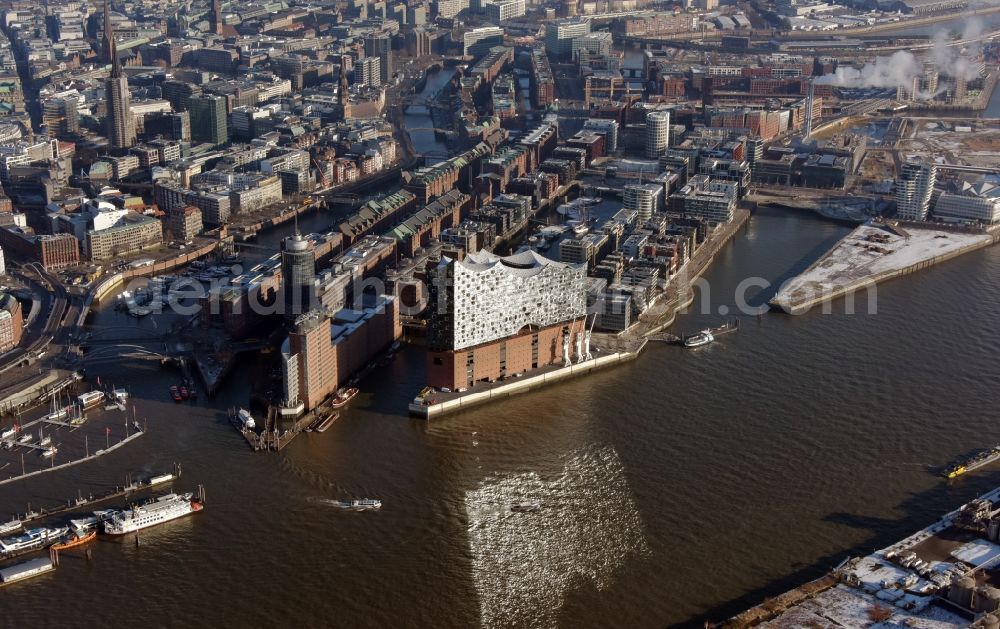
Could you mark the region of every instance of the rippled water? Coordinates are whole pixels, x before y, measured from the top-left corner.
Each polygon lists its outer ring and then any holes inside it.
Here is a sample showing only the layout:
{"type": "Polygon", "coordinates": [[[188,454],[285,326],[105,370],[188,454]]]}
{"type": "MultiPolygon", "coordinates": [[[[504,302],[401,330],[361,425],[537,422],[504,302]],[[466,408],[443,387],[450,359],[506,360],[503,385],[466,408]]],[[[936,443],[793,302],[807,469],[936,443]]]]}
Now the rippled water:
{"type": "Polygon", "coordinates": [[[570,455],[562,470],[550,480],[536,472],[506,475],[495,479],[485,479],[480,487],[466,494],[465,507],[469,520],[469,541],[475,582],[481,609],[480,619],[485,626],[555,626],[567,594],[583,580],[599,591],[606,590],[618,571],[647,551],[640,520],[617,453],[610,447],[570,455]],[[539,511],[513,513],[508,506],[523,502],[539,502],[539,511]]]}
{"type": "MultiPolygon", "coordinates": [[[[744,317],[740,331],[698,351],[656,345],[631,364],[428,423],[407,418],[403,409],[422,381],[420,348],[410,348],[361,383],[362,392],[327,433],[303,435],[281,454],[253,454],[225,419],[224,408],[245,402],[252,364],[241,365],[215,400],[175,406],[166,390],[179,376],[154,364],[107,364],[101,379],[130,387],[150,434],[100,460],[0,489],[0,516],[102,489],[133,475],[166,470],[176,460],[185,468],[176,490],[206,486],[205,511],[127,540],[94,543],[91,563],[69,551],[56,573],[0,590],[0,624],[7,626],[90,626],[136,618],[155,625],[206,626],[662,627],[717,618],[825,570],[850,554],[886,545],[1000,481],[1000,466],[948,484],[932,471],[960,453],[999,442],[996,410],[1000,249],[992,247],[879,287],[877,315],[817,314],[744,317]],[[379,497],[385,506],[378,512],[344,512],[325,501],[352,497],[379,497]],[[543,509],[534,513],[510,513],[510,502],[538,499],[543,509]]],[[[682,315],[674,328],[688,333],[722,321],[718,306],[735,307],[735,287],[748,275],[776,282],[806,265],[847,230],[803,215],[761,212],[708,270],[711,313],[682,315]]],[[[121,332],[154,328],[107,310],[96,317],[95,328],[121,332]]],[[[766,291],[748,296],[752,304],[767,301],[766,291]]]]}

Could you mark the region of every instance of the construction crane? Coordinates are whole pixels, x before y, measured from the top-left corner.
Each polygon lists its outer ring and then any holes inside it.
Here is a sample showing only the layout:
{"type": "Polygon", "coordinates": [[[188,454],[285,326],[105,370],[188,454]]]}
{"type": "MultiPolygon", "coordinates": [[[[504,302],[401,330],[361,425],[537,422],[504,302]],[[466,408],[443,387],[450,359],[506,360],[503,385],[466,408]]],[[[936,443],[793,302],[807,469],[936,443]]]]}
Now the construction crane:
{"type": "Polygon", "coordinates": [[[323,187],[326,188],[330,187],[330,183],[326,177],[325,170],[321,168],[319,164],[315,158],[312,158],[312,163],[317,169],[321,178],[323,187]]]}

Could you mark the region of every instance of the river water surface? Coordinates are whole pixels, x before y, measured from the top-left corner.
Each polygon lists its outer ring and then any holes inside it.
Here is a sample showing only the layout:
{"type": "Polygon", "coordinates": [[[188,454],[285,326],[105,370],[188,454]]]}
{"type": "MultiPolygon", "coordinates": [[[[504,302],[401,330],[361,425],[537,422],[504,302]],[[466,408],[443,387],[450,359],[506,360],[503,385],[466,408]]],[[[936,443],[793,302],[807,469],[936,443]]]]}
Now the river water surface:
{"type": "MultiPolygon", "coordinates": [[[[361,383],[362,392],[328,432],[302,435],[280,454],[253,454],[225,419],[224,408],[246,402],[250,364],[240,365],[215,399],[176,406],[166,392],[178,375],[153,363],[110,363],[89,374],[130,389],[150,433],[122,449],[89,464],[0,487],[0,516],[120,484],[126,472],[142,475],[184,465],[177,489],[207,488],[204,512],[142,533],[139,547],[132,538],[94,543],[92,562],[68,551],[56,573],[0,590],[0,616],[5,626],[96,626],[142,618],[151,625],[212,626],[661,627],[718,618],[799,581],[818,575],[851,553],[873,550],[926,524],[1000,481],[1000,470],[988,469],[947,484],[931,472],[957,455],[999,442],[995,406],[1000,344],[1000,249],[992,247],[880,287],[876,314],[845,315],[839,304],[828,314],[742,316],[742,330],[696,352],[655,345],[631,364],[428,423],[406,417],[405,405],[422,384],[421,348],[408,348],[361,383]],[[385,504],[381,512],[348,514],[329,504],[342,497],[377,497],[385,504]],[[510,503],[537,499],[543,506],[537,513],[510,513],[510,503]]],[[[754,216],[708,271],[710,313],[680,315],[674,329],[689,332],[721,322],[720,308],[735,309],[737,284],[750,275],[776,282],[801,269],[848,230],[808,216],[764,211],[754,216]]],[[[152,318],[136,321],[106,308],[93,319],[94,335],[156,334],[152,318]]],[[[761,304],[770,292],[747,295],[761,304]]]]}

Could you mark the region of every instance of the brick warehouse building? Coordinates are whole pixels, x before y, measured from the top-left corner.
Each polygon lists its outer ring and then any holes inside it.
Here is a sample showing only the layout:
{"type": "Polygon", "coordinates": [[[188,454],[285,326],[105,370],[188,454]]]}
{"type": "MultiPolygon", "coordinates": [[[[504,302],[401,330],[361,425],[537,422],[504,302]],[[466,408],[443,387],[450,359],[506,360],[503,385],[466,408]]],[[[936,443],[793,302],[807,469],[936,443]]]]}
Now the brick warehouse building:
{"type": "Polygon", "coordinates": [[[555,262],[530,251],[503,258],[485,251],[471,254],[461,261],[444,258],[434,270],[430,288],[432,313],[428,333],[428,386],[457,390],[481,381],[491,382],[539,368],[578,360],[585,330],[586,308],[585,265],[555,262]]]}

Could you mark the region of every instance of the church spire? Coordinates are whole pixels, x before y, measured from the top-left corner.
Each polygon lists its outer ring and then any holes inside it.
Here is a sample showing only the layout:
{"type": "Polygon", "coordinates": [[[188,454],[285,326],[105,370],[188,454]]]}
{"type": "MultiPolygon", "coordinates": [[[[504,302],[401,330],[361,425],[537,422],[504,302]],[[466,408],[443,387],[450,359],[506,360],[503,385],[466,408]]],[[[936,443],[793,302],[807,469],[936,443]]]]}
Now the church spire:
{"type": "Polygon", "coordinates": [[[112,78],[119,78],[121,75],[121,68],[118,60],[117,49],[110,17],[110,13],[109,0],[104,0],[103,32],[102,43],[103,53],[106,61],[112,63],[112,70],[111,74],[112,78]]]}

